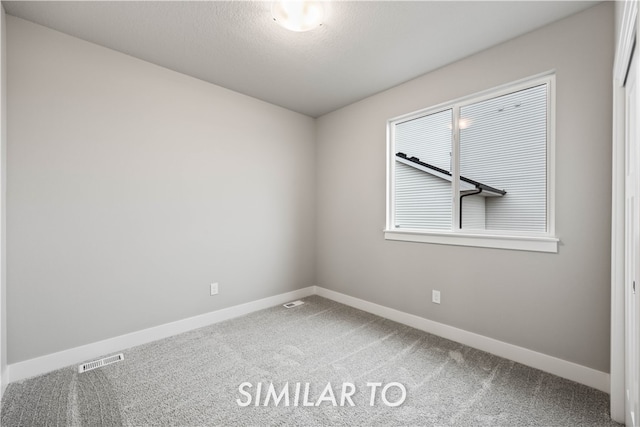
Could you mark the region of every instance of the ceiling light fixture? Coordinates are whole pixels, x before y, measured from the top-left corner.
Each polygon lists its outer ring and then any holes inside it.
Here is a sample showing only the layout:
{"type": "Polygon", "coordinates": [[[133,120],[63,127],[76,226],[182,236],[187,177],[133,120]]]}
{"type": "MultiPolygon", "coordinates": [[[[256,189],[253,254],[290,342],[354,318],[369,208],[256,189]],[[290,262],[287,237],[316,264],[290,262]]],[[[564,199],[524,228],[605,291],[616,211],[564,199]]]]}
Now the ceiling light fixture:
{"type": "Polygon", "coordinates": [[[322,2],[318,1],[278,1],[273,3],[271,10],[273,18],[278,24],[287,29],[292,31],[301,32],[308,31],[321,26],[324,16],[324,8],[322,2]]]}

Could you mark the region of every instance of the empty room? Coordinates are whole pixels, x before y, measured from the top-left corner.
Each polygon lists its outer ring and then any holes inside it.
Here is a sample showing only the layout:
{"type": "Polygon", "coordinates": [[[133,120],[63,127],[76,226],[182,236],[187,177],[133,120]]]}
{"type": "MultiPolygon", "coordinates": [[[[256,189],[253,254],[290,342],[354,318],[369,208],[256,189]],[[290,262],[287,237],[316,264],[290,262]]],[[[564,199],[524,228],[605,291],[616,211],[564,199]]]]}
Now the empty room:
{"type": "Polygon", "coordinates": [[[522,1],[2,1],[0,33],[0,378],[2,426],[265,426],[640,426],[640,420],[640,202],[640,151],[636,108],[638,1],[522,1]]]}

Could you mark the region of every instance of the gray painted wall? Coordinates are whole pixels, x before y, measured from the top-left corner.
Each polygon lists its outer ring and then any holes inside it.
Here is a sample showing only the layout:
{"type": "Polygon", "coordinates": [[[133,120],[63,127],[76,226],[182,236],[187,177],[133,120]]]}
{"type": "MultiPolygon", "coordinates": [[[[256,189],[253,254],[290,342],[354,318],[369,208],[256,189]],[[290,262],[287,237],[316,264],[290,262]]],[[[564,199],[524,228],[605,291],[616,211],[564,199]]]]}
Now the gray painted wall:
{"type": "Polygon", "coordinates": [[[606,2],[581,13],[480,53],[320,118],[317,125],[318,242],[317,285],[607,372],[609,368],[611,157],[611,74],[614,48],[614,5],[606,2]],[[538,253],[389,241],[385,241],[382,232],[385,222],[385,124],[389,118],[550,70],[557,70],[556,191],[556,229],[561,241],[558,254],[538,253]],[[442,291],[442,305],[430,304],[431,289],[442,291]]]}
{"type": "Polygon", "coordinates": [[[8,170],[7,209],[9,364],[172,321],[315,284],[315,122],[310,118],[236,93],[10,16],[8,16],[8,170]],[[220,282],[220,295],[209,297],[209,282],[220,282]]]}
{"type": "Polygon", "coordinates": [[[6,276],[6,158],[7,124],[6,117],[7,114],[6,93],[6,17],[4,7],[0,4],[0,123],[0,377],[0,397],[8,384],[7,367],[7,339],[6,276]]]}

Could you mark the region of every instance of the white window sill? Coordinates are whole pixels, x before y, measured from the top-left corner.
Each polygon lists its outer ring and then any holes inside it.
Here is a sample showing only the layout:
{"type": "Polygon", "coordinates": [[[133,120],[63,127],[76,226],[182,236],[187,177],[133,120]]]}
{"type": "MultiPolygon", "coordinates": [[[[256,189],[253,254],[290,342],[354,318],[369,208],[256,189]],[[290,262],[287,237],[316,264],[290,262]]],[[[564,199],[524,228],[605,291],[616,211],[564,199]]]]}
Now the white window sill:
{"type": "Polygon", "coordinates": [[[384,230],[385,240],[390,240],[437,244],[491,248],[554,253],[558,253],[558,245],[559,239],[554,237],[508,236],[510,235],[491,235],[445,232],[424,232],[389,230],[384,230]]]}

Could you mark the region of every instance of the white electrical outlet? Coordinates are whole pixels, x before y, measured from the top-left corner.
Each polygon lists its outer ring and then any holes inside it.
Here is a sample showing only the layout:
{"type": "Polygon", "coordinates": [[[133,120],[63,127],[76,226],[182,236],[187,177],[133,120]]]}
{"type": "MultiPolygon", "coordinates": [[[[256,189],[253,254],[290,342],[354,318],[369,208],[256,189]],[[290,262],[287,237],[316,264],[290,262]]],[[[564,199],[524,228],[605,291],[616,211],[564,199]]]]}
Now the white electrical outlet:
{"type": "Polygon", "coordinates": [[[442,303],[441,302],[441,298],[440,291],[436,290],[432,290],[432,302],[438,304],[442,303]]]}
{"type": "Polygon", "coordinates": [[[217,295],[218,293],[218,283],[211,283],[210,288],[210,295],[217,295]]]}

